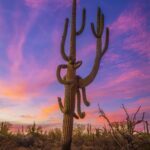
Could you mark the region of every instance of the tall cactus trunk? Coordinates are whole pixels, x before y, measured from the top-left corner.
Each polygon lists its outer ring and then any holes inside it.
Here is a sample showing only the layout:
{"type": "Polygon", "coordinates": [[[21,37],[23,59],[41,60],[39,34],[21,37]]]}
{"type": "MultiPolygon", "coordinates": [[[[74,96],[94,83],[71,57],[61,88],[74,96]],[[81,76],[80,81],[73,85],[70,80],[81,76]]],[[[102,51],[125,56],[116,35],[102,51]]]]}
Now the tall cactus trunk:
{"type": "Polygon", "coordinates": [[[73,116],[69,114],[64,114],[63,125],[63,134],[64,138],[63,139],[62,150],[70,150],[71,148],[72,137],[73,123],[73,116]]]}
{"type": "MultiPolygon", "coordinates": [[[[71,148],[72,137],[73,125],[73,115],[75,107],[75,86],[69,85],[65,85],[65,95],[64,108],[66,109],[64,114],[63,123],[63,139],[62,150],[70,150],[71,148]]],[[[66,81],[70,81],[74,80],[75,75],[75,71],[69,68],[68,67],[66,77],[66,81]]]]}
{"type": "Polygon", "coordinates": [[[72,135],[73,129],[73,122],[74,118],[77,119],[81,118],[82,120],[85,116],[85,112],[81,112],[81,95],[80,91],[81,89],[83,102],[87,107],[91,104],[87,101],[86,92],[86,86],[88,86],[94,79],[99,69],[99,65],[101,59],[105,53],[108,47],[109,34],[109,30],[107,27],[106,34],[106,39],[105,44],[103,49],[102,46],[102,37],[104,25],[104,17],[101,13],[100,9],[98,9],[97,22],[97,32],[95,29],[94,24],[92,24],[92,30],[94,35],[97,39],[96,50],[96,56],[93,68],[89,75],[83,79],[80,76],[76,75],[76,70],[82,65],[82,61],[76,61],[76,37],[78,36],[84,31],[86,18],[86,11],[87,10],[83,9],[82,14],[82,23],[81,27],[77,32],[76,27],[76,0],[73,0],[72,11],[71,29],[70,46],[70,50],[69,57],[65,52],[65,45],[68,28],[69,23],[69,19],[67,18],[65,23],[64,32],[62,37],[61,46],[61,54],[64,60],[67,61],[67,64],[62,64],[57,67],[57,78],[60,83],[64,85],[65,89],[64,104],[64,106],[60,98],[58,98],[58,101],[61,112],[64,114],[63,119],[63,125],[62,150],[71,150],[72,135]],[[67,72],[63,79],[61,76],[61,71],[61,70],[66,68],[67,72]],[[78,116],[75,112],[75,103],[77,103],[77,110],[78,116]]]}

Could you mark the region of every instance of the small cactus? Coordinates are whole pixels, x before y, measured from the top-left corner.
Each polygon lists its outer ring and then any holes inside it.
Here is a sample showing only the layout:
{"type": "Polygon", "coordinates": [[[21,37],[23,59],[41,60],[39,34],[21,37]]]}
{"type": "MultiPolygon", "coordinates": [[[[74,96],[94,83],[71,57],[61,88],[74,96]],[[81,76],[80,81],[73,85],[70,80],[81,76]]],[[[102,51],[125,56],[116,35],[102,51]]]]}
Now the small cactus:
{"type": "Polygon", "coordinates": [[[92,131],[92,127],[91,124],[87,124],[87,131],[88,135],[91,135],[92,131]]]}
{"type": "Polygon", "coordinates": [[[27,132],[29,135],[34,135],[32,136],[37,135],[43,134],[42,133],[42,127],[36,125],[36,123],[33,123],[33,125],[29,126],[28,125],[27,132]]]}
{"type": "Polygon", "coordinates": [[[6,135],[10,134],[9,129],[10,131],[11,124],[6,122],[1,122],[0,127],[0,134],[5,135],[6,135]]]}

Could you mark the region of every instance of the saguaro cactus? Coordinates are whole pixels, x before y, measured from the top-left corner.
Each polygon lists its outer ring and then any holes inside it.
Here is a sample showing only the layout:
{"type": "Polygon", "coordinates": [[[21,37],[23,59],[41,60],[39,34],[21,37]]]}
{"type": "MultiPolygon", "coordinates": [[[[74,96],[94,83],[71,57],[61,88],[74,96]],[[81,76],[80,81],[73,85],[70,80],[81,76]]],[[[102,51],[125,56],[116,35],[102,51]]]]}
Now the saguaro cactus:
{"type": "Polygon", "coordinates": [[[83,9],[82,16],[82,23],[81,27],[79,31],[76,30],[76,0],[73,0],[72,10],[71,29],[70,47],[70,51],[69,55],[66,54],[65,49],[65,45],[68,28],[69,23],[69,19],[67,18],[65,22],[64,31],[62,38],[61,45],[61,52],[62,58],[68,63],[66,64],[62,64],[57,67],[57,77],[59,82],[65,86],[65,88],[64,105],[63,105],[60,97],[58,97],[58,101],[60,109],[64,116],[63,121],[63,141],[62,150],[70,150],[71,148],[72,135],[73,125],[73,118],[79,119],[80,118],[84,118],[86,113],[81,111],[81,93],[79,92],[82,92],[82,97],[83,101],[86,106],[88,106],[91,104],[87,101],[86,92],[86,86],[87,86],[93,81],[97,74],[99,69],[100,62],[103,56],[106,52],[108,47],[109,39],[109,30],[107,27],[106,32],[106,38],[104,46],[104,48],[102,48],[102,37],[104,29],[104,16],[101,11],[99,7],[98,9],[97,18],[97,29],[95,29],[95,27],[93,23],[91,25],[92,31],[97,40],[96,45],[96,56],[93,68],[92,69],[88,76],[84,78],[79,77],[81,76],[76,75],[76,70],[82,65],[82,61],[77,61],[76,58],[76,37],[80,35],[84,30],[86,19],[86,11],[87,10],[83,9]],[[61,75],[61,71],[62,69],[66,69],[66,74],[62,79],[61,75]],[[77,115],[75,112],[75,107],[77,104],[77,115]]]}

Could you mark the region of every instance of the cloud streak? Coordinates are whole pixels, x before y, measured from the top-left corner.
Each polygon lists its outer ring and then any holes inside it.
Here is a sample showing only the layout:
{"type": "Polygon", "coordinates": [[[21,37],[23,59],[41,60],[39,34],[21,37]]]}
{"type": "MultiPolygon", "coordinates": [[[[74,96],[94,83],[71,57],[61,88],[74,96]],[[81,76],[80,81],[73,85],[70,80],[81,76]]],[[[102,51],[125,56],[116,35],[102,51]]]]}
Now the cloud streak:
{"type": "Polygon", "coordinates": [[[111,24],[110,28],[112,35],[113,41],[116,40],[122,36],[124,36],[122,42],[122,48],[126,50],[131,50],[137,53],[146,57],[149,57],[149,50],[150,44],[149,40],[144,40],[147,39],[148,39],[148,34],[149,36],[150,32],[148,29],[147,31],[147,21],[150,13],[143,15],[143,10],[142,5],[138,4],[131,9],[126,10],[122,13],[120,15],[115,22],[111,24]]]}

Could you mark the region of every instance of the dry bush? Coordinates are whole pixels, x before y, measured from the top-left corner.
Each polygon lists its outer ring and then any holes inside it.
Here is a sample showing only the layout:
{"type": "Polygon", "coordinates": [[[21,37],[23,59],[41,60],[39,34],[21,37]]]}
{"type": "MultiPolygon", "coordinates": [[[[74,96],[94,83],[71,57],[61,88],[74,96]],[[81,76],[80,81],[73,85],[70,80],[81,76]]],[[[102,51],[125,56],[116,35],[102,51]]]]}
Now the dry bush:
{"type": "MultiPolygon", "coordinates": [[[[105,112],[99,107],[99,111],[100,117],[103,117],[107,122],[109,127],[95,128],[90,124],[84,125],[79,124],[74,128],[73,133],[73,137],[72,150],[149,150],[150,148],[150,142],[149,125],[148,121],[144,121],[144,113],[142,113],[142,115],[141,119],[137,119],[138,117],[137,116],[140,111],[140,106],[137,110],[133,115],[130,115],[124,105],[123,104],[123,109],[126,115],[126,117],[125,121],[119,122],[110,122],[110,121],[105,112]],[[143,122],[145,132],[136,131],[136,125],[141,124],[141,126],[143,122]]],[[[23,132],[23,128],[21,133],[18,129],[18,134],[12,134],[10,131],[10,126],[12,126],[8,123],[1,123],[0,128],[0,150],[16,150],[20,149],[29,150],[58,150],[61,148],[61,144],[62,134],[61,130],[57,128],[49,130],[48,132],[43,132],[42,128],[41,127],[36,125],[35,123],[27,128],[27,132],[23,132]]]]}

